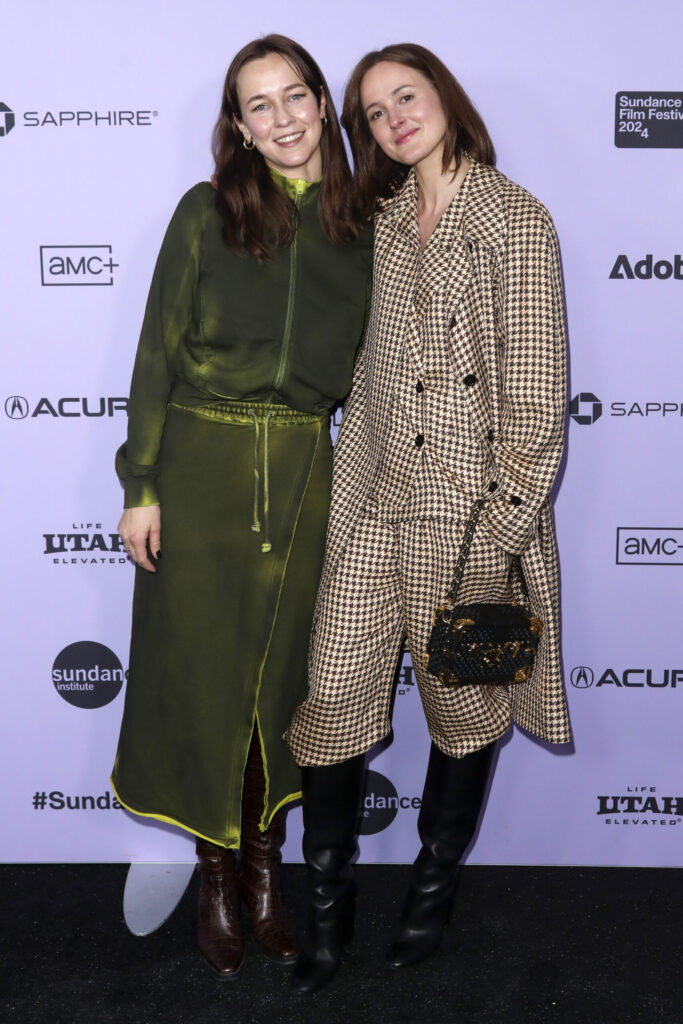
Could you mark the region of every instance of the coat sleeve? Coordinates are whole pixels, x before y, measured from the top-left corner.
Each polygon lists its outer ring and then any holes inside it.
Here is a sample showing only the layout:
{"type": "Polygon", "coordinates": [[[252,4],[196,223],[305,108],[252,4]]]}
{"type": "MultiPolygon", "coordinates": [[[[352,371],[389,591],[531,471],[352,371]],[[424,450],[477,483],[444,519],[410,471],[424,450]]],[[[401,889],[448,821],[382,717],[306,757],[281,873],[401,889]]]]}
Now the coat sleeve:
{"type": "Polygon", "coordinates": [[[182,198],[169,224],[158,257],[150,289],[135,361],[130,394],[127,439],[116,454],[116,471],[124,487],[124,508],[159,504],[156,483],[161,437],[165,421],[167,403],[173,380],[177,353],[180,342],[192,319],[194,296],[199,273],[199,262],[205,202],[201,200],[206,185],[193,188],[182,198]]]}
{"type": "Polygon", "coordinates": [[[523,554],[535,532],[539,512],[549,496],[563,451],[566,402],[566,338],[561,274],[556,234],[551,218],[542,205],[520,190],[521,195],[513,201],[502,268],[501,291],[501,429],[493,441],[497,488],[493,493],[485,514],[488,527],[496,543],[511,554],[523,554]]]}

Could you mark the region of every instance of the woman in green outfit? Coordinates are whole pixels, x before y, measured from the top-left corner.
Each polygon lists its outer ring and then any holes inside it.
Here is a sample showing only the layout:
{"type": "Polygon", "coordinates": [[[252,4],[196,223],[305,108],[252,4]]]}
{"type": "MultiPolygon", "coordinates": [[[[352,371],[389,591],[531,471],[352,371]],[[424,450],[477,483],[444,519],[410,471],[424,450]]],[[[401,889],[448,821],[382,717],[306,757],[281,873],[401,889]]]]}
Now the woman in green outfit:
{"type": "Polygon", "coordinates": [[[308,53],[286,37],[271,35],[243,47],[229,67],[212,144],[216,163],[213,184],[199,183],[182,198],[168,228],[155,269],[133,373],[127,442],[117,454],[117,470],[125,489],[125,510],[118,528],[136,568],[129,681],[112,783],[120,800],[129,810],[180,826],[196,835],[200,869],[199,944],[210,965],[224,977],[234,977],[241,964],[240,895],[246,904],[255,938],[270,957],[287,963],[295,957],[294,941],[281,901],[277,876],[284,807],[300,796],[299,772],[281,736],[305,694],[308,638],[322,559],[331,484],[330,408],[346,396],[365,321],[371,273],[371,235],[359,227],[352,202],[351,179],[338,122],[323,75],[308,53]]]}

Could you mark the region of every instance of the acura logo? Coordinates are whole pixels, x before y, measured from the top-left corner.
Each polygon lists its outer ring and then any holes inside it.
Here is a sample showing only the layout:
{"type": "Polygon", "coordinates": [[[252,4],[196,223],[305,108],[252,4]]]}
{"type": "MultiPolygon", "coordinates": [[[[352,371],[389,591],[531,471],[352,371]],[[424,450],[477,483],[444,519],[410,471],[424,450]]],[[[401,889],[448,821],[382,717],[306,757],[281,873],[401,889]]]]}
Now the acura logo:
{"type": "Polygon", "coordinates": [[[570,678],[573,686],[577,688],[587,688],[593,685],[594,679],[594,674],[591,668],[586,666],[577,666],[572,670],[570,678]]]}
{"type": "Polygon", "coordinates": [[[7,398],[5,405],[5,411],[7,416],[12,419],[23,419],[28,415],[29,409],[28,401],[22,396],[15,395],[7,398]]]}

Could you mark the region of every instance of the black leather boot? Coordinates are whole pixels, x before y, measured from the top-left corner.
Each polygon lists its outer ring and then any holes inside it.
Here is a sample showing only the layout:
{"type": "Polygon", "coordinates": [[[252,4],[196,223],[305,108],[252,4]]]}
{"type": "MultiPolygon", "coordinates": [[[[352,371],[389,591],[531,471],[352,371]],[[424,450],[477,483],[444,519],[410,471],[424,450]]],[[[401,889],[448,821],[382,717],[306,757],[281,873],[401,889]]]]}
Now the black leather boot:
{"type": "Polygon", "coordinates": [[[394,968],[409,966],[426,958],[440,946],[444,927],[449,917],[459,871],[458,864],[476,830],[495,747],[494,743],[458,759],[449,757],[432,744],[417,828],[423,845],[413,866],[410,886],[396,935],[386,954],[387,963],[394,968]]]}
{"type": "Polygon", "coordinates": [[[364,775],[364,754],[346,761],[322,767],[303,767],[302,773],[303,811],[304,826],[303,853],[307,868],[309,896],[308,922],[302,950],[298,956],[292,980],[293,989],[302,992],[314,992],[329,982],[340,967],[343,944],[352,938],[354,916],[355,884],[350,862],[356,850],[356,835],[364,775]]]}

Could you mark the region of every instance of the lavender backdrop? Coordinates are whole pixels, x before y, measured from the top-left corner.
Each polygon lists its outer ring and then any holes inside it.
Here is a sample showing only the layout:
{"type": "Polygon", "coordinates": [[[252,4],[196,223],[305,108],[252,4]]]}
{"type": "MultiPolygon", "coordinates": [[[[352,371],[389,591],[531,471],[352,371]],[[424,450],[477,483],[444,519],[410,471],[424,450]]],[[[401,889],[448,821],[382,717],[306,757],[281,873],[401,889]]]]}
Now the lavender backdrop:
{"type": "MultiPolygon", "coordinates": [[[[113,472],[113,452],[125,434],[124,404],[146,291],[165,224],[181,192],[210,173],[208,142],[227,62],[252,36],[274,30],[294,35],[317,56],[338,100],[351,65],[368,49],[405,38],[431,47],[451,66],[480,109],[496,143],[500,169],[545,201],[556,220],[563,253],[571,344],[571,412],[568,453],[556,501],[562,568],[565,664],[576,750],[555,752],[516,732],[502,746],[484,824],[469,859],[472,863],[680,865],[683,809],[680,731],[683,676],[679,622],[683,555],[680,466],[683,413],[681,382],[681,157],[683,117],[680,45],[683,17],[679,0],[663,0],[648,9],[635,0],[576,1],[563,9],[537,0],[486,0],[449,9],[435,0],[374,6],[357,2],[330,8],[300,0],[290,11],[269,0],[253,10],[212,0],[121,2],[108,8],[76,0],[53,6],[28,0],[4,22],[0,101],[0,167],[2,171],[2,449],[5,489],[4,704],[0,727],[2,821],[0,859],[11,861],[191,860],[192,839],[114,808],[107,784],[122,706],[133,570],[115,543],[121,493],[113,472]],[[80,666],[83,689],[63,689],[80,666]]],[[[361,854],[366,861],[408,861],[416,851],[415,819],[429,743],[408,662],[396,697],[394,744],[374,758],[366,819],[361,854]],[[399,809],[382,810],[394,790],[399,809]]],[[[286,859],[299,860],[300,811],[290,813],[286,859]]]]}

